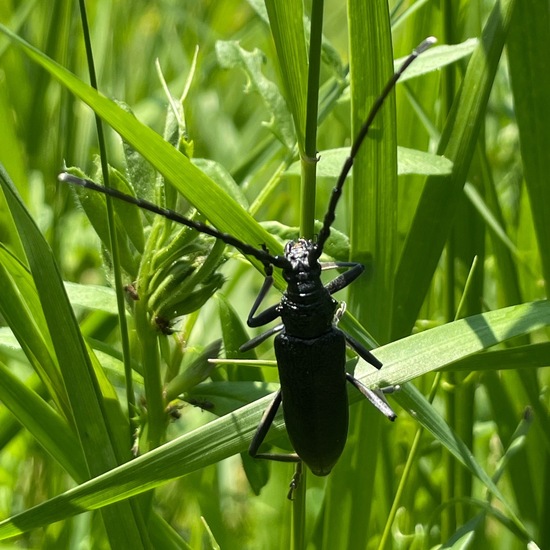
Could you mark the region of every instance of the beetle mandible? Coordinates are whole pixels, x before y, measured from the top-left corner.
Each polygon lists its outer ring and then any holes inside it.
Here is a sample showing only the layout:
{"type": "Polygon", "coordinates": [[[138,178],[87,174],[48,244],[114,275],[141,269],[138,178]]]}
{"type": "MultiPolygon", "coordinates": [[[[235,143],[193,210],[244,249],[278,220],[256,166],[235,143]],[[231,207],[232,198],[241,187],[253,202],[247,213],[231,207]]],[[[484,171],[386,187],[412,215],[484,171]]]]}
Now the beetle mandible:
{"type": "MultiPolygon", "coordinates": [[[[274,345],[280,380],[280,388],[263,416],[250,445],[250,456],[286,462],[304,462],[315,475],[324,476],[330,473],[344,449],[348,430],[348,405],[346,382],[350,382],[379,410],[392,421],[396,416],[384,399],[345,371],[346,345],[350,346],[359,356],[379,370],[382,363],[361,344],[336,326],[344,308],[331,296],[351,284],[364,270],[364,265],[353,262],[320,263],[319,259],[329,236],[344,183],[359,150],[378,111],[404,71],[419,55],[435,43],[435,38],[429,37],[416,48],[388,82],[372,107],[352,146],[332,193],[322,227],[316,240],[299,239],[286,243],[283,257],[271,255],[265,246],[259,249],[203,223],[185,217],[149,202],[65,173],[59,176],[59,180],[101,192],[212,236],[263,262],[266,278],[247,319],[248,327],[260,327],[280,317],[282,322],[241,346],[241,351],[252,349],[274,334],[274,345]],[[281,404],[287,432],[296,454],[278,454],[258,452],[281,404]],[[281,268],[287,286],[280,303],[257,313],[259,307],[273,283],[273,267],[281,268]],[[325,285],[321,280],[321,271],[345,267],[347,270],[325,285]]],[[[296,482],[295,478],[291,484],[291,494],[296,482]]]]}

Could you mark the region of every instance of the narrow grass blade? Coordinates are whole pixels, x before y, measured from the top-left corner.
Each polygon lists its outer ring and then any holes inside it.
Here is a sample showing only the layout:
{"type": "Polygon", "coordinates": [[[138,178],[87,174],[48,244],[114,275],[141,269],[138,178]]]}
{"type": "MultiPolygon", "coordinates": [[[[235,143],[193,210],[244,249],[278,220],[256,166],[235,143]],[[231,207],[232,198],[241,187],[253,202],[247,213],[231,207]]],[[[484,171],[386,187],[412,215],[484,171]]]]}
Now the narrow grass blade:
{"type": "Polygon", "coordinates": [[[536,0],[525,4],[517,13],[511,26],[508,46],[509,64],[517,123],[520,135],[520,142],[525,180],[530,201],[530,207],[536,232],[541,262],[545,280],[550,281],[550,198],[550,187],[548,183],[548,143],[550,143],[550,112],[547,101],[550,94],[550,76],[547,65],[547,59],[539,53],[550,51],[550,15],[546,4],[540,0],[536,0]]]}
{"type": "MultiPolygon", "coordinates": [[[[89,475],[93,476],[111,469],[122,461],[122,456],[117,454],[121,449],[114,448],[111,442],[112,430],[116,430],[116,424],[109,426],[116,413],[115,409],[106,410],[97,380],[73,312],[63,287],[61,277],[51,251],[18,196],[6,172],[0,166],[0,181],[24,247],[36,287],[71,406],[71,414],[83,448],[89,475]]],[[[147,537],[142,531],[143,525],[135,515],[130,503],[126,502],[107,509],[103,514],[109,533],[111,542],[115,541],[122,548],[142,548],[147,537]],[[131,533],[121,529],[122,525],[130,529],[131,533]]],[[[124,418],[119,409],[118,422],[124,418]]],[[[119,437],[115,437],[114,441],[124,441],[119,437]]]]}
{"type": "Polygon", "coordinates": [[[272,236],[261,228],[240,206],[185,156],[174,148],[158,134],[140,122],[134,117],[78,79],[74,75],[14,34],[4,26],[0,24],[0,31],[21,47],[28,56],[43,67],[73,93],[87,104],[145,158],[202,213],[221,231],[228,232],[248,243],[257,243],[259,248],[264,242],[273,254],[282,253],[282,247],[272,236]]]}
{"type": "Polygon", "coordinates": [[[401,256],[395,279],[395,304],[399,304],[393,319],[392,338],[397,338],[410,333],[426,294],[452,225],[459,197],[462,192],[489,96],[514,9],[515,0],[498,0],[486,24],[481,41],[472,55],[463,83],[461,93],[446,124],[438,152],[453,162],[454,166],[452,177],[431,176],[427,180],[401,256]]]}
{"type": "Polygon", "coordinates": [[[293,117],[299,148],[303,150],[305,131],[307,76],[307,53],[304,26],[303,2],[299,0],[290,0],[283,2],[275,0],[268,0],[266,4],[272,34],[274,40],[287,102],[293,117]]]}

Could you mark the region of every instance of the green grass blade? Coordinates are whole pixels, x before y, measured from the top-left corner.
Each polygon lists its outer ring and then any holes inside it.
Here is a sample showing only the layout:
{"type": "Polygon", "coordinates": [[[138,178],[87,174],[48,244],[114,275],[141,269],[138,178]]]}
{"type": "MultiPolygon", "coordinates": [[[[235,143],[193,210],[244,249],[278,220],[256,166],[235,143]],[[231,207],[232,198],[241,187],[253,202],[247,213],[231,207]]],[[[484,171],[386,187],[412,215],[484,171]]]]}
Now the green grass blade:
{"type": "MultiPolygon", "coordinates": [[[[261,416],[271,399],[270,395],[172,441],[36,507],[0,523],[0,538],[6,538],[87,510],[99,508],[160,486],[172,479],[182,476],[246,449],[250,442],[261,416]]],[[[534,302],[511,307],[461,320],[392,343],[378,349],[377,356],[386,364],[384,371],[375,373],[361,361],[354,374],[370,387],[391,384],[401,384],[415,377],[444,367],[448,364],[505,340],[537,330],[550,324],[550,302],[534,302]]],[[[284,433],[284,423],[279,413],[267,438],[271,441],[284,433]]],[[[452,446],[449,440],[441,438],[441,444],[450,446],[452,452],[457,453],[456,441],[452,446]]],[[[435,437],[440,437],[438,430],[434,429],[435,437]]],[[[360,399],[355,393],[352,401],[360,399]]]]}
{"type": "Polygon", "coordinates": [[[463,82],[461,94],[446,124],[438,152],[453,162],[453,175],[449,178],[434,176],[427,179],[422,195],[399,262],[395,280],[395,303],[400,305],[393,319],[392,333],[394,338],[410,333],[428,289],[451,227],[467,175],[485,110],[515,5],[515,0],[499,0],[495,5],[485,27],[482,38],[472,56],[463,82]]]}
{"type": "Polygon", "coordinates": [[[239,205],[208,177],[191,163],[188,158],[173,147],[158,134],[140,122],[134,117],[81,81],[68,71],[17,36],[4,26],[0,24],[0,31],[7,35],[11,40],[23,48],[26,54],[43,67],[73,93],[88,105],[146,159],[202,213],[221,231],[228,232],[248,243],[266,244],[273,254],[282,253],[282,246],[255,222],[239,205]]]}
{"type": "MultiPolygon", "coordinates": [[[[547,144],[550,138],[550,116],[547,106],[547,99],[550,92],[550,77],[546,67],[545,56],[540,52],[546,52],[550,46],[550,17],[548,6],[539,1],[520,6],[511,24],[508,45],[508,58],[515,112],[517,122],[526,190],[529,197],[529,211],[534,229],[531,233],[536,240],[538,255],[547,293],[550,274],[550,233],[548,224],[550,193],[547,178],[547,144]]],[[[538,506],[532,506],[532,495],[541,482],[536,472],[547,467],[548,457],[539,457],[538,447],[529,446],[520,451],[520,458],[510,463],[510,475],[519,507],[525,510],[524,515],[527,521],[540,524],[539,543],[542,549],[550,544],[550,527],[546,521],[539,521],[550,507],[547,476],[542,493],[542,500],[538,506]],[[538,467],[532,470],[524,468],[525,463],[534,457],[538,460],[538,467]]],[[[535,407],[537,439],[547,441],[548,425],[547,407],[541,407],[539,379],[526,372],[520,371],[515,378],[529,395],[535,393],[535,407]]],[[[494,377],[493,391],[513,396],[517,387],[509,388],[494,377]]],[[[508,285],[512,291],[516,290],[517,280],[513,279],[508,285]]],[[[492,398],[495,408],[499,402],[492,398]]]]}
{"type": "MultiPolygon", "coordinates": [[[[391,92],[378,113],[354,162],[354,172],[350,208],[350,259],[367,265],[370,277],[361,277],[350,288],[348,296],[349,309],[380,344],[388,341],[393,298],[392,280],[397,252],[397,136],[395,106],[395,92],[391,92]]],[[[348,2],[348,14],[350,61],[351,139],[355,138],[375,101],[393,74],[394,60],[388,5],[385,0],[367,2],[352,0],[348,2]]],[[[382,453],[373,453],[369,445],[358,445],[343,454],[341,461],[329,480],[329,489],[325,505],[327,509],[324,516],[325,532],[322,543],[326,549],[346,546],[345,533],[356,532],[348,548],[360,548],[368,536],[370,522],[375,513],[373,508],[378,460],[382,453]],[[351,497],[348,513],[340,514],[341,503],[351,497]],[[351,484],[362,489],[348,493],[351,484]]],[[[378,440],[384,418],[368,404],[364,403],[351,413],[349,441],[378,440]]]]}
{"type": "Polygon", "coordinates": [[[47,328],[46,320],[42,314],[36,288],[27,268],[14,256],[0,246],[0,281],[2,288],[2,298],[0,302],[0,311],[23,349],[29,361],[43,382],[56,406],[68,417],[70,417],[70,409],[67,396],[55,357],[55,352],[47,328]]]}
{"type": "Polygon", "coordinates": [[[78,441],[63,418],[56,413],[43,399],[28,387],[26,382],[22,381],[11,372],[4,364],[0,363],[0,400],[11,412],[17,419],[55,459],[75,480],[83,481],[86,477],[86,466],[80,445],[78,441]]]}
{"type": "Polygon", "coordinates": [[[299,0],[290,0],[283,2],[275,0],[268,0],[266,4],[272,34],[275,44],[285,96],[294,121],[299,149],[303,151],[304,145],[305,131],[307,76],[307,53],[304,26],[303,2],[299,0]]]}
{"type": "Polygon", "coordinates": [[[515,524],[520,528],[525,537],[529,540],[528,530],[517,516],[513,507],[508,500],[497,487],[491,478],[480,466],[470,450],[444,420],[414,385],[410,384],[405,384],[395,397],[397,402],[417,418],[422,425],[433,434],[436,439],[443,445],[476,477],[486,486],[489,491],[503,503],[515,524]]]}
{"type": "MultiPolygon", "coordinates": [[[[51,252],[17,194],[6,172],[0,166],[0,177],[2,187],[22,240],[55,351],[71,406],[71,413],[85,454],[89,475],[96,475],[115,467],[121,460],[111,442],[111,431],[107,414],[113,414],[115,410],[106,411],[92,367],[70,304],[64,290],[61,278],[51,252]]],[[[107,509],[103,515],[111,541],[122,547],[144,548],[142,525],[136,518],[130,504],[126,502],[107,509]],[[122,524],[130,529],[130,535],[121,529],[122,524]]]]}
{"type": "Polygon", "coordinates": [[[550,141],[550,112],[546,101],[550,95],[550,75],[547,68],[546,58],[539,53],[550,51],[550,16],[546,6],[541,0],[535,0],[518,11],[511,26],[508,47],[510,73],[519,133],[525,179],[538,245],[545,280],[550,281],[550,225],[548,221],[550,217],[550,187],[548,183],[548,154],[547,145],[550,141]]]}

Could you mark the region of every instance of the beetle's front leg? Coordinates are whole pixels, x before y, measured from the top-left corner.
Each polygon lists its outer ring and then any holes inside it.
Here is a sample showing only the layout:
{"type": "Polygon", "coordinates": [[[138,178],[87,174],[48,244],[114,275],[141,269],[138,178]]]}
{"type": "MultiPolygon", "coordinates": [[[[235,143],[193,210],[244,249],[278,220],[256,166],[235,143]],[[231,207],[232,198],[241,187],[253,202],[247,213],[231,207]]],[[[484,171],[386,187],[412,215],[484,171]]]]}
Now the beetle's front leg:
{"type": "Polygon", "coordinates": [[[326,270],[347,267],[349,269],[325,285],[325,287],[331,295],[346,287],[354,281],[364,272],[364,268],[363,264],[352,262],[331,262],[321,264],[322,270],[326,270]]]}
{"type": "Polygon", "coordinates": [[[273,284],[272,269],[271,269],[269,275],[266,268],[266,277],[263,284],[247,318],[247,325],[250,327],[260,327],[272,321],[278,317],[277,305],[271,306],[257,315],[255,315],[257,311],[273,284]]]}
{"type": "MultiPolygon", "coordinates": [[[[257,297],[251,309],[247,319],[247,325],[250,327],[260,327],[274,320],[278,316],[277,305],[268,308],[259,314],[255,315],[257,311],[273,284],[273,266],[268,262],[264,262],[265,279],[257,297]]],[[[267,249],[264,244],[263,248],[267,253],[267,249]]]]}
{"type": "MultiPolygon", "coordinates": [[[[263,326],[276,319],[279,315],[278,308],[278,304],[270,307],[256,315],[257,311],[273,284],[273,266],[266,262],[264,265],[266,277],[258,295],[251,309],[247,319],[247,324],[250,328],[263,326]]],[[[238,351],[245,352],[255,347],[265,340],[283,329],[283,325],[279,325],[255,337],[242,345],[238,351]]]]}
{"type": "MultiPolygon", "coordinates": [[[[273,283],[273,279],[270,273],[266,278],[254,303],[247,319],[247,325],[250,327],[257,327],[262,326],[276,319],[279,315],[277,308],[278,304],[268,308],[256,316],[255,314],[260,305],[273,283]]],[[[244,352],[249,350],[255,347],[272,335],[284,329],[283,325],[281,324],[251,339],[240,346],[239,351],[244,352]]]]}

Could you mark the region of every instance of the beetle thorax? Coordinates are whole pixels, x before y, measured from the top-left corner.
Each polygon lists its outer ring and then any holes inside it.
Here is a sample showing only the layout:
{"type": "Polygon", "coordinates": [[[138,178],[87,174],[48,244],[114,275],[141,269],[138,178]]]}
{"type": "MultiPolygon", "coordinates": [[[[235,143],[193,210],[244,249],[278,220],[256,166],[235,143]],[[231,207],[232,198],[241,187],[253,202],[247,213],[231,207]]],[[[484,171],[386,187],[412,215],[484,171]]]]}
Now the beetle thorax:
{"type": "Polygon", "coordinates": [[[286,333],[305,339],[315,338],[323,334],[333,326],[334,315],[338,304],[324,286],[320,278],[321,266],[318,260],[318,253],[317,246],[312,240],[299,239],[288,242],[285,248],[285,257],[289,262],[290,266],[283,270],[283,276],[288,284],[286,291],[280,303],[279,310],[285,329],[286,333]]]}

